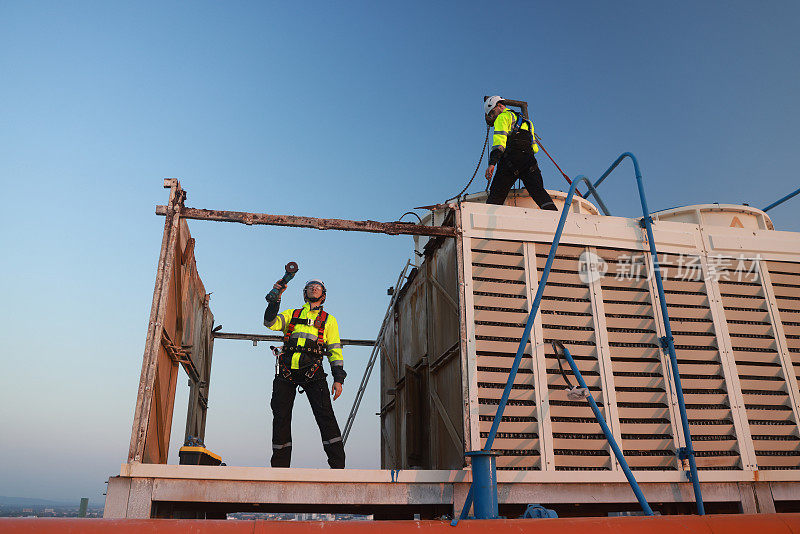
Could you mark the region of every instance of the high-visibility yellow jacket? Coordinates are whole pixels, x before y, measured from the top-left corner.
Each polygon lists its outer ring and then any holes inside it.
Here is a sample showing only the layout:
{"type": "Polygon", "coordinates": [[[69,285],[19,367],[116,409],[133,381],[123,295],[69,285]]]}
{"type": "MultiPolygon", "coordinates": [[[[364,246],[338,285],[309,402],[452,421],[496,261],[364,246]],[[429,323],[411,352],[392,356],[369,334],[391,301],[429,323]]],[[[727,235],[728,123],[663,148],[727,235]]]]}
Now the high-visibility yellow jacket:
{"type": "MultiPolygon", "coordinates": [[[[332,369],[336,367],[343,368],[343,360],[342,347],[337,320],[333,315],[328,314],[323,333],[324,350],[332,369]]],[[[296,340],[298,346],[315,343],[318,337],[318,330],[313,324],[319,314],[320,308],[310,309],[309,303],[305,303],[300,314],[300,319],[308,319],[307,323],[296,324],[291,336],[291,340],[296,340]]],[[[287,309],[277,315],[272,323],[266,326],[272,330],[286,333],[288,326],[295,309],[287,309]]],[[[291,357],[291,369],[299,369],[301,353],[296,351],[291,357]]]]}
{"type": "MultiPolygon", "coordinates": [[[[517,120],[517,114],[507,108],[495,119],[494,125],[492,150],[498,149],[501,152],[505,150],[508,136],[511,132],[513,127],[517,120]]],[[[535,141],[533,125],[529,120],[523,120],[519,130],[529,130],[534,138],[532,145],[533,152],[537,154],[539,147],[535,141]]]]}

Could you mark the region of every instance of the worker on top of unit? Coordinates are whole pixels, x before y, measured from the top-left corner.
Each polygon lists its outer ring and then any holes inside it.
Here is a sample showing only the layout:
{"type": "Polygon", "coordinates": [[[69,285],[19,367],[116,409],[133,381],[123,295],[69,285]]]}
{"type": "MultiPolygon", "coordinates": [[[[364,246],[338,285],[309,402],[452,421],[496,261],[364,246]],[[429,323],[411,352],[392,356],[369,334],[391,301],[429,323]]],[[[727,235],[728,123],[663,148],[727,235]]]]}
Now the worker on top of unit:
{"type": "Polygon", "coordinates": [[[322,367],[323,357],[327,355],[334,381],[331,391],[334,400],[339,397],[346,374],[343,367],[342,347],[336,318],[324,311],[322,306],[326,298],[326,288],[321,280],[310,280],[302,290],[305,303],[302,308],[285,310],[279,314],[280,297],[287,285],[280,280],[273,288],[278,291],[278,299],[270,299],[264,315],[264,325],[270,329],[284,332],[284,342],[282,350],[276,352],[278,359],[271,401],[273,416],[272,454],[271,463],[272,467],[290,467],[292,445],[291,428],[292,410],[297,390],[305,391],[321,434],[323,446],[331,468],[340,469],[345,468],[345,454],[340,430],[335,417],[327,388],[327,376],[322,367]]]}
{"type": "Polygon", "coordinates": [[[484,104],[486,123],[494,127],[493,142],[485,177],[491,184],[486,204],[503,204],[515,180],[520,179],[537,205],[543,210],[557,210],[553,200],[544,188],[542,175],[534,155],[539,149],[533,137],[534,130],[531,121],[523,118],[521,114],[504,107],[501,96],[492,96],[485,99],[484,104]],[[492,179],[495,169],[499,164],[498,170],[492,179]]]}

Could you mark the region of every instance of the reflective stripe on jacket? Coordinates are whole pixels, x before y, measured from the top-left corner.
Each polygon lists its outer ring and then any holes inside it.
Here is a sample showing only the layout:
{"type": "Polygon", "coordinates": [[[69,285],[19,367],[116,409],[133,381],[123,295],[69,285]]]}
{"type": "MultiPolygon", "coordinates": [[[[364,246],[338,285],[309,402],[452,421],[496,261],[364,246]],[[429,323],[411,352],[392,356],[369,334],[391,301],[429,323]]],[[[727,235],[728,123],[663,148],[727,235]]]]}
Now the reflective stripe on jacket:
{"type": "MultiPolygon", "coordinates": [[[[329,313],[323,331],[323,349],[331,366],[343,366],[343,354],[337,320],[329,313]]],[[[298,346],[315,343],[318,336],[318,330],[313,324],[319,313],[319,308],[312,310],[307,302],[303,307],[299,319],[307,319],[310,324],[300,323],[296,324],[290,338],[296,341],[298,346]]],[[[294,309],[288,309],[278,314],[272,324],[267,326],[270,330],[285,332],[291,320],[294,309]]],[[[291,361],[291,369],[299,369],[301,352],[294,352],[291,361]]]]}
{"type": "MultiPolygon", "coordinates": [[[[505,109],[495,120],[493,128],[494,128],[492,145],[492,149],[497,149],[504,151],[506,147],[507,140],[516,122],[517,118],[517,114],[509,109],[505,109]]],[[[519,130],[530,130],[532,136],[534,136],[533,124],[529,121],[523,120],[519,130]]],[[[532,147],[534,153],[538,152],[539,148],[534,139],[532,147]]]]}

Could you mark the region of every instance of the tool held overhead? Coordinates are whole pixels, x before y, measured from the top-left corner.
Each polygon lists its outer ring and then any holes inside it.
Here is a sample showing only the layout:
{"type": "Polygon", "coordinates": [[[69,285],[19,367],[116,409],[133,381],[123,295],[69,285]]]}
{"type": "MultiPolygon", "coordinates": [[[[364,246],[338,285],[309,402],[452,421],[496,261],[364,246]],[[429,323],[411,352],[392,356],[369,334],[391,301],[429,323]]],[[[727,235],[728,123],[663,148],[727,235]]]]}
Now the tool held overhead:
{"type": "MultiPolygon", "coordinates": [[[[278,283],[280,285],[284,288],[287,286],[288,282],[292,280],[298,271],[299,268],[296,262],[290,262],[285,265],[285,273],[278,283]]],[[[280,301],[280,291],[274,287],[265,297],[267,301],[280,301]]]]}

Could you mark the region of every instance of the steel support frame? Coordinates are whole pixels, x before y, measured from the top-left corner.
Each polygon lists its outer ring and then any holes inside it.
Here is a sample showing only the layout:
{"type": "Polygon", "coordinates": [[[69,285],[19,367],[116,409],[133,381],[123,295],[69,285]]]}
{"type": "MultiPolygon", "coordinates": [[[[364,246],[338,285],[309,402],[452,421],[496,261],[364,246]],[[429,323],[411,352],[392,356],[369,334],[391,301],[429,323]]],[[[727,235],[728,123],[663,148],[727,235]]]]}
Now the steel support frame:
{"type": "MultiPolygon", "coordinates": [[[[145,444],[156,392],[156,376],[159,346],[162,342],[162,329],[173,266],[176,260],[175,241],[178,237],[181,219],[190,219],[265,225],[287,226],[325,230],[331,229],[395,235],[419,235],[437,237],[456,237],[458,229],[448,226],[431,226],[400,222],[360,221],[258,213],[212,210],[189,208],[184,205],[186,194],[177,179],[166,179],[163,186],[170,189],[169,204],[156,206],[156,214],[166,217],[158,263],[152,303],[136,405],[128,458],[128,462],[142,462],[144,458],[145,444]]],[[[280,336],[235,333],[213,332],[210,341],[218,338],[248,340],[257,345],[258,341],[280,341],[280,336]]],[[[369,340],[356,340],[346,339],[343,344],[371,346],[376,342],[369,340]]],[[[187,256],[193,255],[194,239],[187,246],[187,256]]],[[[170,383],[172,388],[177,377],[173,368],[170,383]]],[[[161,410],[173,411],[175,405],[161,406],[161,410]]],[[[169,428],[164,429],[158,428],[157,432],[169,432],[169,428]]],[[[449,208],[459,209],[454,203],[449,208]]]]}
{"type": "Polygon", "coordinates": [[[172,272],[172,266],[175,260],[175,250],[174,241],[178,235],[180,220],[180,212],[186,194],[176,179],[164,180],[164,187],[170,189],[169,204],[165,209],[165,223],[159,260],[157,265],[156,278],[144,353],[128,457],[128,461],[142,461],[144,454],[155,390],[159,346],[161,342],[163,323],[168,295],[168,286],[172,272]]]}
{"type": "MultiPolygon", "coordinates": [[[[243,333],[224,332],[219,331],[211,334],[213,339],[239,340],[250,341],[256,346],[258,342],[283,342],[283,335],[278,335],[243,333]]],[[[341,339],[341,345],[358,346],[366,346],[370,347],[376,344],[375,340],[357,339],[341,339]]]]}

